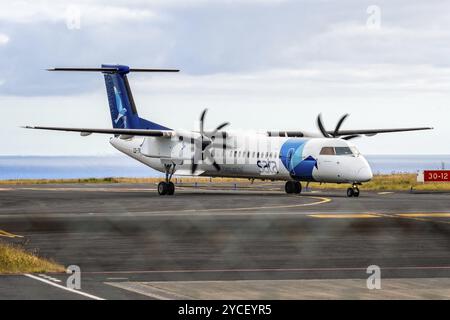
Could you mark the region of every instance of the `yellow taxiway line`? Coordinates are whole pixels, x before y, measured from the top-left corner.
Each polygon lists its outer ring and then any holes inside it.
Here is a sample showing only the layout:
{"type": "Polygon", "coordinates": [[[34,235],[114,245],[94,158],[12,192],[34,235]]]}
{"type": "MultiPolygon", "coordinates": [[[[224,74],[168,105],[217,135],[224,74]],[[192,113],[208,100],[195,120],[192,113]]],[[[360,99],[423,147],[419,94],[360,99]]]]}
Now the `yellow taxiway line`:
{"type": "Polygon", "coordinates": [[[23,238],[23,236],[18,235],[7,232],[3,230],[0,230],[0,237],[15,238],[23,238]]]}
{"type": "Polygon", "coordinates": [[[380,218],[380,216],[372,214],[366,214],[362,213],[360,214],[314,214],[308,215],[309,217],[327,219],[345,219],[364,218],[380,218]]]}
{"type": "Polygon", "coordinates": [[[398,216],[403,217],[413,218],[418,217],[425,217],[444,218],[450,218],[450,213],[404,213],[400,214],[397,214],[398,216]]]}

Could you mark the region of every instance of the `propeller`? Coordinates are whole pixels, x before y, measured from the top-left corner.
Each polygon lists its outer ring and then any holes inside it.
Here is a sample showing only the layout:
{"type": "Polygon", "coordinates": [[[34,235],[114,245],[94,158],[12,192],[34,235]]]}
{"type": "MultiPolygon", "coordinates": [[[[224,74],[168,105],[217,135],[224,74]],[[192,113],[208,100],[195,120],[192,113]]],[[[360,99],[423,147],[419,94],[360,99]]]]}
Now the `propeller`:
{"type": "MultiPolygon", "coordinates": [[[[335,129],[331,133],[325,129],[324,125],[323,124],[322,116],[320,113],[317,118],[317,125],[320,131],[325,138],[337,138],[341,137],[341,135],[339,131],[342,125],[347,118],[348,118],[349,114],[345,114],[341,117],[336,125],[335,129]]],[[[359,135],[348,135],[350,136],[345,136],[341,138],[345,140],[350,140],[361,136],[359,135]]]]}
{"type": "MultiPolygon", "coordinates": [[[[201,147],[201,151],[199,156],[197,159],[203,159],[201,160],[207,159],[211,161],[213,166],[219,172],[221,168],[214,158],[209,150],[213,147],[218,146],[214,144],[214,140],[217,133],[222,129],[229,125],[229,122],[225,122],[216,127],[212,132],[207,132],[204,130],[205,126],[205,120],[206,114],[208,109],[204,109],[200,117],[200,138],[195,139],[194,143],[196,147],[195,152],[201,147]]],[[[197,170],[198,164],[196,161],[196,153],[192,158],[191,172],[192,174],[197,170]]]]}

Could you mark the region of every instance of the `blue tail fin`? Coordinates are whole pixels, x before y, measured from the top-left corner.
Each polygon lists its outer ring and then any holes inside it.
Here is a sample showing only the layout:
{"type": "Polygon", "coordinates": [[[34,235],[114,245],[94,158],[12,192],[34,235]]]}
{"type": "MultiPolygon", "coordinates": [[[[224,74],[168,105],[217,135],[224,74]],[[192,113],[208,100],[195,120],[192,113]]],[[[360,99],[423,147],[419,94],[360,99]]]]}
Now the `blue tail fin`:
{"type": "Polygon", "coordinates": [[[139,117],[129,84],[127,77],[127,75],[130,71],[129,66],[117,65],[102,65],[102,69],[107,70],[115,70],[113,71],[103,71],[104,75],[111,117],[113,128],[140,129],[166,130],[170,130],[170,129],[156,123],[143,119],[139,117]]]}

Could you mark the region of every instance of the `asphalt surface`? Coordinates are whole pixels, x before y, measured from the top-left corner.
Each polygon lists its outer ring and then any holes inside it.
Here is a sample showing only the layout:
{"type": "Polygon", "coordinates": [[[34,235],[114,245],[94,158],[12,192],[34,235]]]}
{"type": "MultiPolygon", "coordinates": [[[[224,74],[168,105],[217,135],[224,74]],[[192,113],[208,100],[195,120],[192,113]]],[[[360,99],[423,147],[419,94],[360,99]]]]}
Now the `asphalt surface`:
{"type": "Polygon", "coordinates": [[[157,196],[155,185],[102,185],[23,185],[0,187],[0,241],[16,243],[65,265],[78,265],[82,271],[82,291],[92,296],[87,296],[63,290],[67,275],[59,274],[49,276],[0,275],[0,299],[89,299],[93,296],[108,299],[136,299],[153,298],[110,284],[123,282],[137,283],[180,281],[279,280],[328,279],[367,279],[366,268],[370,265],[380,266],[384,278],[450,278],[450,194],[442,193],[362,192],[360,198],[347,198],[344,191],[315,191],[297,195],[283,194],[281,184],[263,183],[235,188],[231,185],[198,186],[186,185],[178,187],[175,196],[157,196]],[[46,282],[38,281],[36,277],[44,278],[46,282]]]}

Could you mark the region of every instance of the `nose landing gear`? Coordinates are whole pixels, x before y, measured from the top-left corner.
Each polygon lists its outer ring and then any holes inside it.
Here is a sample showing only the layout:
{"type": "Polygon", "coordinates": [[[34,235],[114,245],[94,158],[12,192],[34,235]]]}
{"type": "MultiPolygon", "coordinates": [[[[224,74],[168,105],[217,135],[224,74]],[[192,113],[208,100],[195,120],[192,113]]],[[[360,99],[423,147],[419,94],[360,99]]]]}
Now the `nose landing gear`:
{"type": "Polygon", "coordinates": [[[360,193],[360,191],[356,184],[353,184],[352,187],[347,189],[347,197],[359,197],[360,193]]]}
{"type": "Polygon", "coordinates": [[[175,171],[175,164],[165,164],[165,172],[166,176],[165,181],[163,181],[159,182],[157,190],[159,195],[173,195],[175,191],[175,187],[174,183],[170,181],[175,171]]]}

